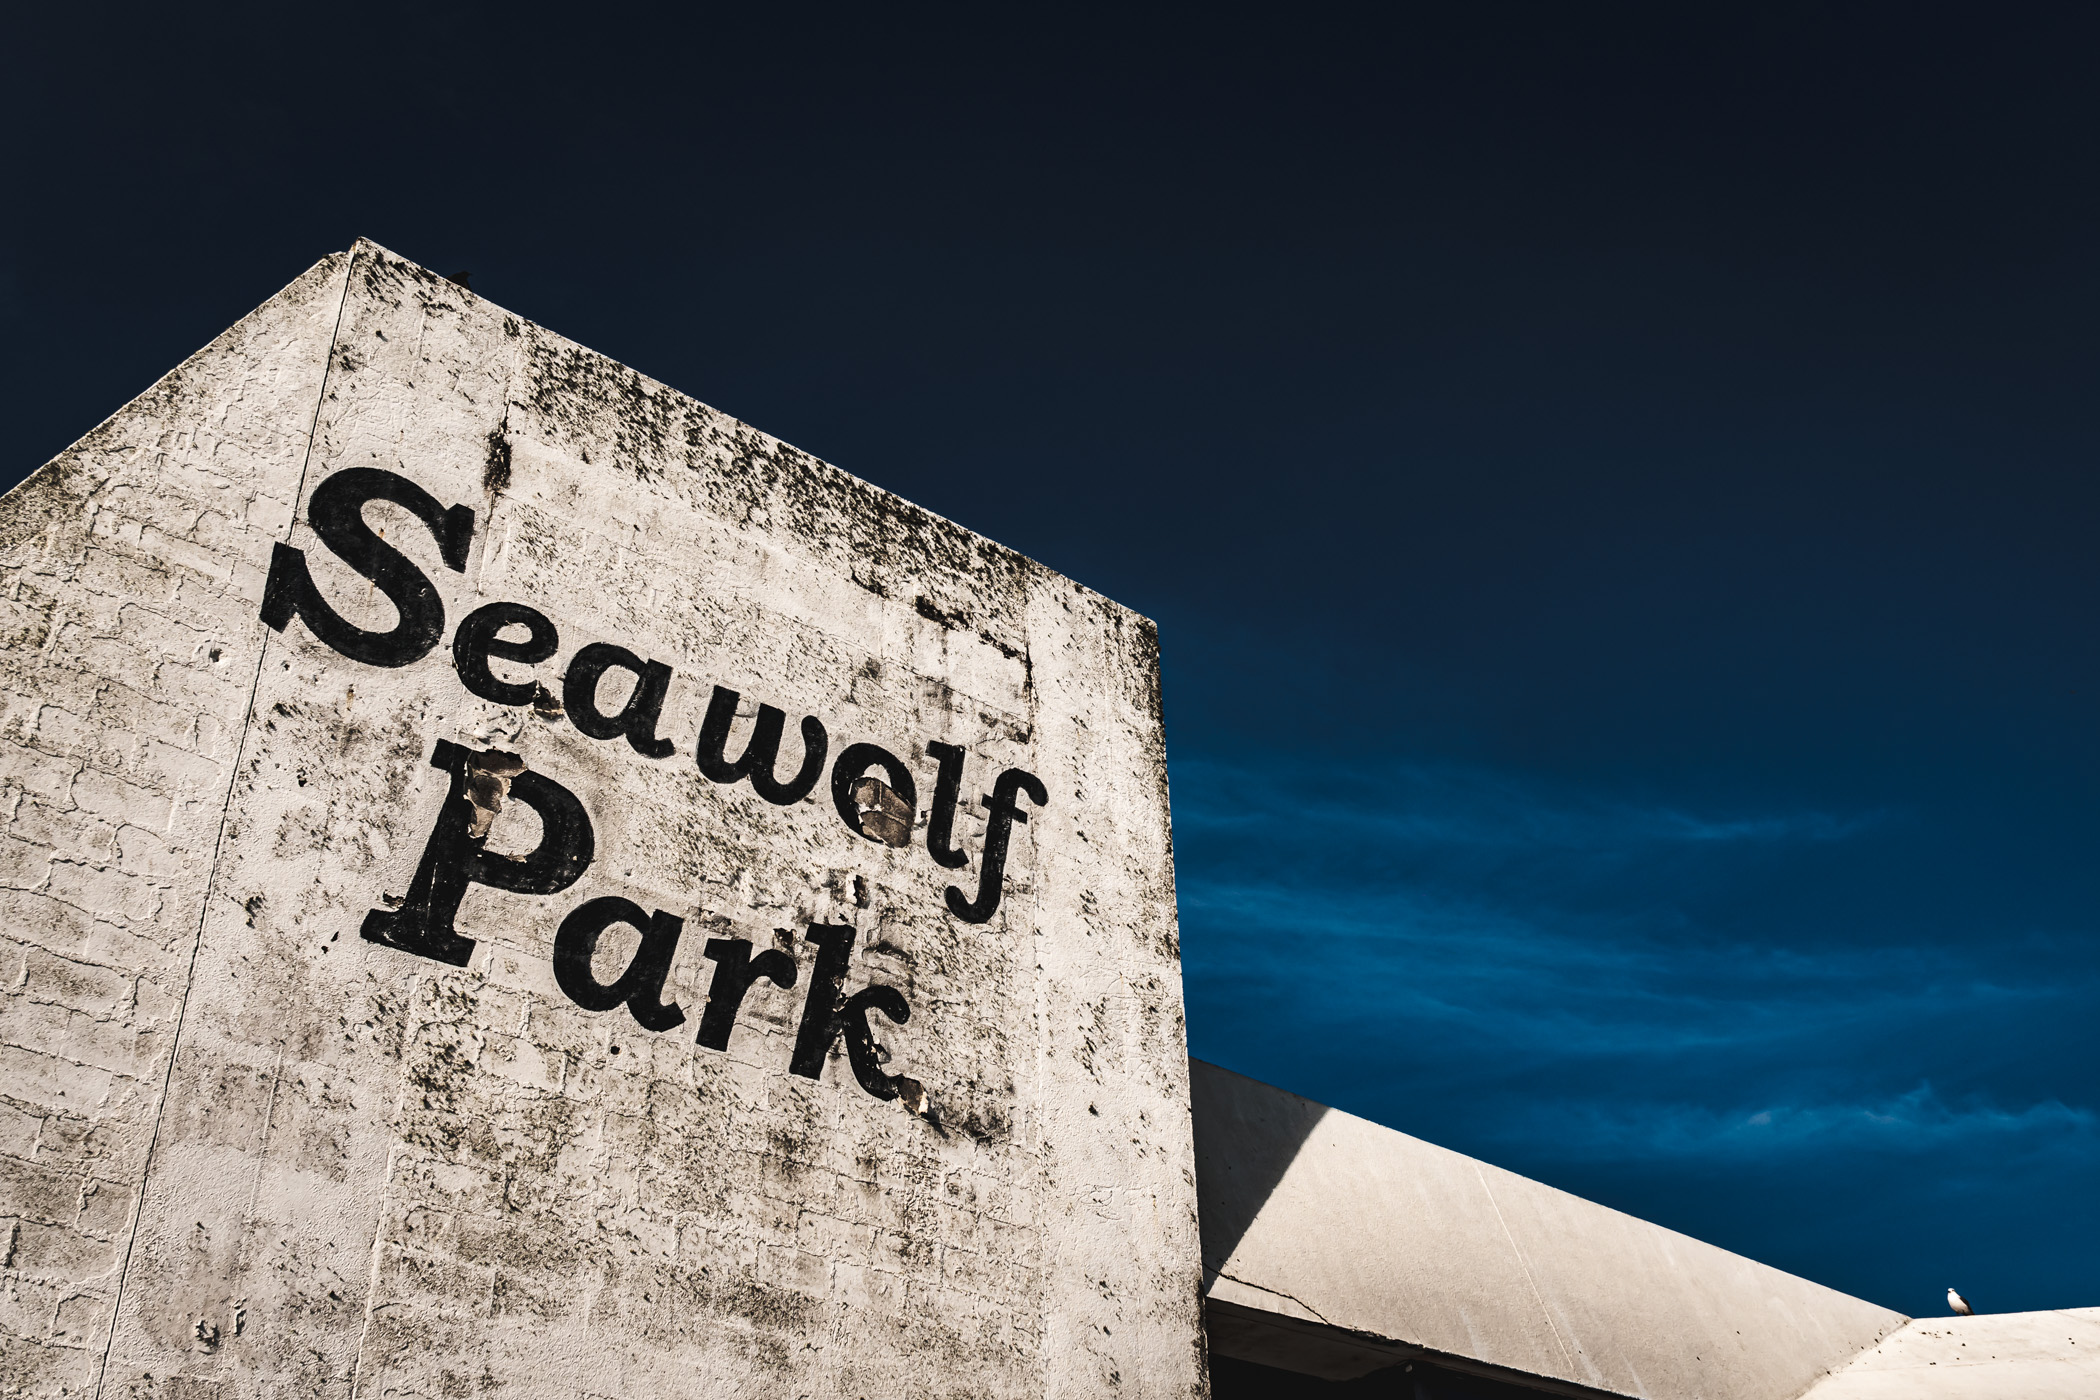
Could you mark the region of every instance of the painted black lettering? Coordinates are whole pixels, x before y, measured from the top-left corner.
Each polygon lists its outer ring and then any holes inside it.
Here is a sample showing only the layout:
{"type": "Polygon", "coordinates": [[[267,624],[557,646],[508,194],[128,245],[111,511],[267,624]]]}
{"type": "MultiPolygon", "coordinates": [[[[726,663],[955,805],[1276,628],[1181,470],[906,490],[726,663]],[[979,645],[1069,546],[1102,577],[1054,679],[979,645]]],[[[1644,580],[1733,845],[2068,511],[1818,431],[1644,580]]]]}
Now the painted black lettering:
{"type": "Polygon", "coordinates": [[[1039,779],[1021,769],[1007,769],[996,779],[993,792],[980,798],[989,815],[981,860],[979,893],[975,901],[966,900],[959,888],[950,885],[945,892],[946,905],[957,918],[978,925],[989,921],[998,906],[1003,892],[1003,877],[1013,822],[1027,822],[1027,814],[1019,809],[1017,794],[1025,794],[1039,808],[1047,806],[1048,793],[1039,779]]]}
{"type": "Polygon", "coordinates": [[[564,919],[554,942],[553,968],[557,984],[578,1006],[597,1013],[626,1004],[635,1020],[647,1030],[663,1032],[683,1023],[685,1015],[676,1004],[663,1004],[662,994],[682,928],[682,920],[663,911],[648,912],[633,901],[615,896],[602,896],[585,902],[564,919]],[[597,982],[591,965],[602,933],[615,923],[625,923],[641,931],[641,942],[625,971],[611,984],[597,982]]]}
{"type": "Polygon", "coordinates": [[[556,625],[541,612],[523,604],[499,601],[480,607],[463,619],[456,631],[452,648],[456,668],[466,690],[484,699],[515,706],[531,703],[540,690],[534,681],[506,682],[496,677],[489,668],[489,659],[493,658],[535,665],[552,657],[560,645],[556,625]],[[529,634],[521,640],[504,639],[497,635],[504,627],[524,626],[529,634]]]}
{"type": "Polygon", "coordinates": [[[822,774],[829,741],[823,724],[812,715],[800,721],[805,753],[801,768],[794,778],[783,785],[773,776],[786,715],[776,708],[760,704],[751,736],[741,757],[733,763],[726,760],[725,747],[740,697],[737,692],[715,686],[696,746],[696,760],[701,771],[714,782],[728,784],[748,777],[755,792],[774,805],[790,805],[811,793],[822,774]]]}
{"type": "Polygon", "coordinates": [[[726,1051],[733,1025],[747,991],[754,982],[762,978],[783,989],[792,988],[797,980],[797,963],[789,953],[769,948],[753,956],[751,942],[740,939],[708,939],[704,953],[715,965],[696,1043],[717,1051],[726,1051]]]}
{"type": "Polygon", "coordinates": [[[849,926],[811,925],[806,937],[818,949],[790,1066],[790,1073],[818,1080],[830,1048],[843,1037],[849,1064],[858,1083],[869,1094],[884,1101],[898,1097],[900,1076],[885,1075],[878,1066],[887,1055],[877,1049],[867,1017],[870,1011],[879,1010],[896,1025],[908,1022],[911,1010],[902,995],[895,987],[871,985],[841,1002],[837,1000],[858,931],[849,926]]]}
{"type": "Polygon", "coordinates": [[[444,604],[432,582],[413,562],[372,530],[362,516],[368,502],[386,500],[407,509],[432,531],[446,567],[464,573],[474,526],[474,510],[461,504],[445,509],[424,489],[395,473],[360,466],[333,473],[314,490],[308,504],[308,522],[322,543],[387,597],[397,612],[397,624],[388,632],[372,632],[348,622],[319,594],[302,550],[280,543],[274,545],[261,611],[262,621],[279,632],[297,615],[318,640],[351,659],[376,666],[401,667],[421,659],[439,642],[444,630],[444,604]]]}
{"type": "Polygon", "coordinates": [[[916,792],[911,772],[901,760],[876,744],[856,743],[843,750],[832,770],[831,787],[836,810],[849,829],[869,839],[900,847],[908,845],[916,810],[916,792]],[[862,776],[873,766],[882,768],[887,784],[862,776]]]}
{"type": "Polygon", "coordinates": [[[940,866],[954,870],[967,864],[967,854],[953,845],[953,825],[960,796],[966,752],[962,747],[934,741],[926,744],[926,753],[938,761],[935,791],[929,816],[926,839],[929,855],[940,866]]]}
{"type": "Polygon", "coordinates": [[[516,894],[543,895],[557,893],[574,884],[594,858],[594,832],[586,810],[572,792],[547,777],[526,770],[517,755],[495,751],[475,752],[441,739],[433,752],[431,766],[451,773],[451,785],[405,898],[398,908],[369,910],[361,928],[363,938],[456,966],[466,966],[476,944],[454,930],[454,921],[467,888],[474,883],[516,894]],[[485,851],[489,828],[507,796],[535,809],[543,829],[539,846],[521,858],[485,851]]]}
{"type": "Polygon", "coordinates": [[[579,731],[600,741],[624,735],[635,752],[655,760],[671,755],[675,746],[670,740],[657,737],[656,731],[672,674],[669,665],[644,660],[626,648],[607,643],[594,643],[581,648],[570,661],[564,684],[564,707],[579,731]],[[627,701],[616,715],[607,716],[599,710],[595,699],[601,677],[612,667],[631,671],[637,679],[627,701]]]}

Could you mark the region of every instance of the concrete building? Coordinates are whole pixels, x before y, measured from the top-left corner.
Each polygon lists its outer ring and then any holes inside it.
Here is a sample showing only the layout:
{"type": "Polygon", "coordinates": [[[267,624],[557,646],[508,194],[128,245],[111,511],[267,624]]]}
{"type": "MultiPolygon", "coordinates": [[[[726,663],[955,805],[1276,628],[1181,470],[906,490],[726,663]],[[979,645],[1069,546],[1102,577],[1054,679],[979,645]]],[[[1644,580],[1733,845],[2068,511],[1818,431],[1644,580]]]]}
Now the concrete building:
{"type": "Polygon", "coordinates": [[[1207,1330],[1219,1400],[1255,1395],[1638,1396],[1659,1400],[2072,1400],[2100,1395],[2100,1309],[1914,1320],[1430,1144],[1199,1062],[1191,1075],[1207,1330]]]}
{"type": "Polygon", "coordinates": [[[2091,1312],[1924,1325],[1186,1058],[1155,638],[1151,623],[1051,571],[527,322],[367,242],[325,260],[11,492],[0,507],[0,905],[8,973],[0,1026],[0,1393],[43,1396],[1178,1396],[1310,1393],[1751,1397],[2099,1393],[2091,1312]]]}

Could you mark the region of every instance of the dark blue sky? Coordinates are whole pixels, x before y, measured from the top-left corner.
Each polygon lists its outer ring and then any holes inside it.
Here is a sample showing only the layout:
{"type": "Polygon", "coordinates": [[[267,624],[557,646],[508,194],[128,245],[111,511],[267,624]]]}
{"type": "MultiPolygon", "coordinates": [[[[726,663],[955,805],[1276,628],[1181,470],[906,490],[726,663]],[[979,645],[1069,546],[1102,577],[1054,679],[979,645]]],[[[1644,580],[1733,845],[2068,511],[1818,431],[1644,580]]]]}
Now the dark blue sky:
{"type": "Polygon", "coordinates": [[[2100,19],[2078,5],[1479,5],[1327,11],[911,11],[584,7],[68,10],[8,21],[0,372],[21,475],[311,263],[362,233],[441,270],[472,269],[476,291],[1036,557],[1160,620],[1193,1052],[1911,1313],[1936,1311],[1950,1282],[1988,1311],[2100,1303],[2100,651],[2100,343],[2100,19]]]}

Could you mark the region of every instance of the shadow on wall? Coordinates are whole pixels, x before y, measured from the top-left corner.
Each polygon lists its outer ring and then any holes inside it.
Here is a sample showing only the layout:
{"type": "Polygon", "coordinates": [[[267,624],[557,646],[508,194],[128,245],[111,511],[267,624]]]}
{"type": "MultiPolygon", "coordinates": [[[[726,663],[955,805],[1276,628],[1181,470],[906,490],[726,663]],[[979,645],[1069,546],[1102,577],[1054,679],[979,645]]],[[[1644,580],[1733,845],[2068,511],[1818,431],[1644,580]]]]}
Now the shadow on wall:
{"type": "Polygon", "coordinates": [[[1202,1176],[1199,1225],[1205,1284],[1223,1271],[1254,1220],[1330,1108],[1287,1093],[1249,1094],[1230,1092],[1234,1076],[1202,1061],[1192,1061],[1191,1091],[1195,1158],[1202,1176]]]}
{"type": "MultiPolygon", "coordinates": [[[[1566,1381],[1538,1380],[1494,1366],[1488,1376],[1438,1363],[1464,1360],[1454,1356],[1423,1357],[1422,1348],[1328,1324],[1296,1297],[1273,1291],[1281,1281],[1254,1259],[1240,1265],[1256,1277],[1242,1278],[1232,1272],[1236,1256],[1294,1165],[1335,1110],[1192,1058],[1190,1084],[1205,1298],[1204,1309],[1214,1400],[1288,1400],[1292,1397],[1380,1396],[1384,1400],[1522,1400],[1543,1395],[1604,1397],[1609,1393],[1566,1381]]],[[[1262,1231],[1270,1245],[1292,1224],[1288,1214],[1262,1231]]],[[[1335,1237],[1311,1241],[1315,1248],[1336,1246],[1335,1237]]],[[[1393,1142],[1413,1142],[1392,1133],[1393,1142]]]]}
{"type": "Polygon", "coordinates": [[[1215,1355],[1211,1359],[1212,1400],[1506,1400],[1534,1400],[1549,1392],[1462,1375],[1421,1362],[1395,1366],[1352,1380],[1332,1381],[1215,1355]]]}

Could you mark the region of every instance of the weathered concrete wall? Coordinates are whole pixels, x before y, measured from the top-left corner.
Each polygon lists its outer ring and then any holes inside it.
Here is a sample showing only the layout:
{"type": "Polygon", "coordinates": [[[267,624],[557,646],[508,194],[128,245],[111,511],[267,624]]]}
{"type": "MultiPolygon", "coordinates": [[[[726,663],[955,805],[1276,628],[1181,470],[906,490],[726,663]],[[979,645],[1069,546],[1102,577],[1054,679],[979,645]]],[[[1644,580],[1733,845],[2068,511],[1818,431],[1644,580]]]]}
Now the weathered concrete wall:
{"type": "Polygon", "coordinates": [[[1806,1400],[2091,1400],[2100,1394],[2100,1308],[1914,1319],[1807,1392],[1806,1400]]]}
{"type": "Polygon", "coordinates": [[[1421,1356],[1481,1371],[1564,1382],[1570,1393],[1603,1393],[1666,1400],[1790,1400],[1905,1322],[1901,1315],[1228,1071],[1195,1061],[1192,1087],[1206,1291],[1213,1310],[1212,1346],[1222,1354],[1341,1379],[1421,1356]]]}
{"type": "Polygon", "coordinates": [[[328,259],[0,501],[0,607],[5,613],[0,730],[0,909],[6,1003],[0,1013],[0,1214],[5,1232],[0,1387],[23,1394],[81,1394],[97,1376],[184,994],[262,635],[256,615],[269,541],[289,525],[348,260],[328,259]]]}
{"type": "Polygon", "coordinates": [[[1194,1196],[1154,632],[1146,621],[1031,563],[365,245],[327,261],[11,495],[0,513],[10,617],[5,869],[17,972],[5,1013],[1,1211],[11,1213],[7,1384],[34,1393],[228,1394],[1183,1395],[1201,1393],[1194,1196]],[[694,756],[711,711],[726,761],[775,726],[779,761],[750,776],[694,756]]]}

